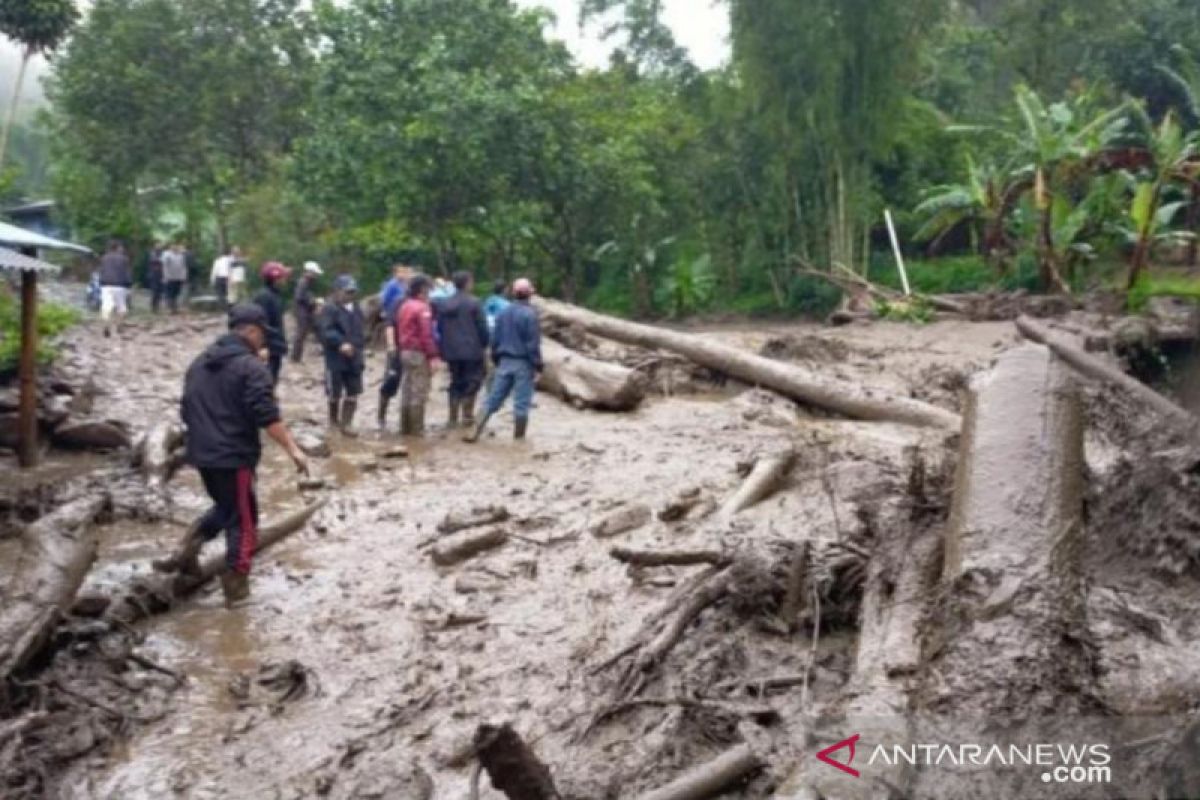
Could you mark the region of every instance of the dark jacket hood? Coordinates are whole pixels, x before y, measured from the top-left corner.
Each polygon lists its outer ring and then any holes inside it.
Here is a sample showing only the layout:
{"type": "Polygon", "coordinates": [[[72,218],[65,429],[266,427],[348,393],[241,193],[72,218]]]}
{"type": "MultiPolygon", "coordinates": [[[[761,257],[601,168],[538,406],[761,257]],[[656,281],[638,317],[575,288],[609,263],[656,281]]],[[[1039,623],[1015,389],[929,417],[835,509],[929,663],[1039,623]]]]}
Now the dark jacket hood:
{"type": "Polygon", "coordinates": [[[239,336],[233,333],[229,333],[222,336],[206,349],[202,356],[202,362],[206,369],[213,371],[221,370],[232,360],[252,353],[248,344],[239,336]]]}

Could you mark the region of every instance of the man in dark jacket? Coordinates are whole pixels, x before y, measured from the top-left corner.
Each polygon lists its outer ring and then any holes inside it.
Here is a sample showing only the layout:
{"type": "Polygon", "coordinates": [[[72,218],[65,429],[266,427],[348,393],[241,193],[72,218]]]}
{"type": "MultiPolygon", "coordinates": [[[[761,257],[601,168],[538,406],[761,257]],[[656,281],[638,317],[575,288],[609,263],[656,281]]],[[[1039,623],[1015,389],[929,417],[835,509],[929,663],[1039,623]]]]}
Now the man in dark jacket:
{"type": "Polygon", "coordinates": [[[282,291],[292,271],[279,262],[266,262],[259,272],[265,287],[254,297],[254,303],[262,308],[266,316],[268,326],[266,343],[269,354],[268,363],[273,385],[278,382],[283,360],[288,351],[285,323],[285,302],[282,291]]]}
{"type": "Polygon", "coordinates": [[[317,297],[315,291],[316,281],[322,273],[321,267],[314,260],[305,263],[303,273],[297,283],[294,300],[294,314],[296,321],[296,332],[292,347],[292,362],[297,363],[302,362],[306,338],[314,334],[320,342],[321,338],[317,323],[317,297]]]}
{"type": "Polygon", "coordinates": [[[439,333],[441,354],[450,371],[448,428],[458,427],[461,410],[462,423],[468,427],[474,426],[476,397],[483,382],[485,353],[489,338],[487,320],[481,303],[471,292],[475,283],[469,272],[458,272],[453,277],[456,294],[435,304],[435,315],[439,333]]]}
{"type": "Polygon", "coordinates": [[[258,305],[246,304],[235,306],[229,313],[229,330],[193,361],[186,374],[180,414],[187,431],[187,461],[197,468],[214,506],[190,528],[173,557],[153,563],[157,570],[199,574],[198,556],[203,545],[224,531],[226,542],[226,568],[221,577],[226,603],[232,606],[249,596],[248,576],[256,543],[258,516],[254,476],[261,456],[260,429],[265,429],[270,437],[286,450],[300,472],[307,473],[307,461],[284,424],[275,400],[270,373],[258,355],[265,343],[268,330],[266,315],[258,305]]]}
{"type": "Polygon", "coordinates": [[[514,395],[514,438],[523,439],[526,434],[537,375],[542,372],[543,364],[540,343],[540,324],[536,310],[531,305],[535,287],[529,280],[522,278],[515,282],[512,290],[514,301],[498,315],[492,342],[492,358],[497,367],[493,386],[478,426],[464,441],[475,442],[480,437],[490,417],[498,412],[510,393],[514,395]]]}
{"type": "Polygon", "coordinates": [[[334,296],[325,305],[321,313],[320,328],[324,349],[329,420],[330,427],[339,427],[343,435],[351,437],[357,436],[352,427],[358,399],[363,390],[364,353],[366,342],[366,326],[363,312],[357,300],[357,283],[351,275],[341,275],[336,279],[334,296]]]}
{"type": "Polygon", "coordinates": [[[156,314],[160,312],[165,286],[163,271],[163,248],[160,243],[155,242],[147,257],[147,286],[151,292],[151,303],[152,311],[156,314]]]}
{"type": "Polygon", "coordinates": [[[101,315],[104,325],[104,336],[111,336],[110,322],[115,312],[116,318],[115,327],[119,328],[120,323],[128,312],[128,292],[133,283],[132,268],[129,259],[121,242],[114,240],[109,243],[107,251],[100,261],[98,275],[101,288],[101,315]]]}

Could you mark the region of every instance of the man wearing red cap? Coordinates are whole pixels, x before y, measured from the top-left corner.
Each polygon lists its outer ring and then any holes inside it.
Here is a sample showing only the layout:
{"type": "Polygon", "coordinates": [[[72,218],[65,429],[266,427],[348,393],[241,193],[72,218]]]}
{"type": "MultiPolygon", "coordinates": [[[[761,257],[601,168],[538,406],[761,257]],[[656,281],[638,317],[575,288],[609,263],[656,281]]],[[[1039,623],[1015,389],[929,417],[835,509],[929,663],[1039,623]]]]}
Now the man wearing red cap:
{"type": "Polygon", "coordinates": [[[492,358],[497,367],[492,389],[477,427],[464,441],[473,443],[480,437],[490,417],[497,413],[510,394],[513,394],[514,418],[514,439],[523,439],[526,434],[537,375],[541,373],[543,365],[540,343],[540,324],[537,313],[530,302],[536,290],[530,280],[522,278],[513,283],[512,292],[514,301],[498,315],[491,343],[492,358]]]}
{"type": "Polygon", "coordinates": [[[268,363],[273,383],[277,385],[284,357],[289,352],[285,327],[285,303],[282,291],[291,273],[290,269],[278,262],[267,262],[261,267],[260,274],[264,287],[254,298],[254,303],[261,307],[266,315],[268,328],[266,342],[269,355],[268,363]]]}

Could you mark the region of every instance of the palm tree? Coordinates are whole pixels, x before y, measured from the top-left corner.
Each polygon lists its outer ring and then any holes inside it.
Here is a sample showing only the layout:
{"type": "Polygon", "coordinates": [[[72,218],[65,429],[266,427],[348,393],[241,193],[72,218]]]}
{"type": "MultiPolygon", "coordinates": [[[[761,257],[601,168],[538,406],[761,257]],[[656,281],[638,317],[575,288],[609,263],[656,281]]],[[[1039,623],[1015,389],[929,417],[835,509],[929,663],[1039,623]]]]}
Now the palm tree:
{"type": "Polygon", "coordinates": [[[1200,150],[1200,137],[1194,132],[1188,136],[1170,111],[1158,126],[1154,126],[1141,106],[1137,106],[1134,115],[1144,136],[1143,146],[1151,158],[1152,165],[1148,175],[1136,181],[1130,217],[1134,226],[1133,235],[1134,247],[1127,284],[1127,289],[1132,289],[1145,269],[1159,232],[1187,202],[1164,203],[1164,192],[1171,182],[1183,181],[1195,188],[1200,164],[1196,161],[1200,150]]]}

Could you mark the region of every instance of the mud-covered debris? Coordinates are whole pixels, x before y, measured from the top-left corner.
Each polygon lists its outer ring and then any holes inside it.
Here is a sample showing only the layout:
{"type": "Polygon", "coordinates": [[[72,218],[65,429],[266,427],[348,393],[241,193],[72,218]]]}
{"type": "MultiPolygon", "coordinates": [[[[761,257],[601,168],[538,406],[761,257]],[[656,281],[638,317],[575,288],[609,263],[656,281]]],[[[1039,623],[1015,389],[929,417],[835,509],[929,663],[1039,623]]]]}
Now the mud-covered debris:
{"type": "Polygon", "coordinates": [[[486,506],[477,507],[465,512],[451,512],[447,514],[437,527],[438,531],[444,534],[448,534],[467,529],[506,522],[512,517],[509,511],[505,506],[486,506]]]}
{"type": "Polygon", "coordinates": [[[786,361],[803,361],[821,363],[840,363],[846,361],[851,355],[850,346],[839,340],[810,335],[783,335],[769,338],[760,350],[760,354],[766,357],[786,361]]]}
{"type": "Polygon", "coordinates": [[[560,800],[560,795],[555,785],[549,769],[508,723],[500,726],[481,725],[475,735],[476,753],[493,786],[511,800],[560,800]]]}
{"type": "Polygon", "coordinates": [[[409,451],[406,447],[397,445],[384,450],[380,455],[381,458],[388,460],[394,460],[408,458],[409,456],[409,451]]]}
{"type": "Polygon", "coordinates": [[[333,453],[326,437],[313,431],[305,431],[294,432],[294,438],[298,447],[308,456],[312,458],[329,458],[333,453]]]}
{"type": "Polygon", "coordinates": [[[315,672],[297,660],[262,664],[253,675],[240,674],[231,679],[228,690],[242,708],[265,706],[277,709],[310,696],[319,696],[321,692],[320,684],[315,672]]]}
{"type": "Polygon", "coordinates": [[[438,566],[450,566],[469,559],[483,552],[503,546],[508,541],[508,533],[502,528],[497,527],[481,531],[464,530],[444,537],[435,544],[431,552],[432,559],[438,566]]]}
{"type": "Polygon", "coordinates": [[[686,519],[693,510],[700,506],[704,498],[700,487],[685,489],[676,495],[657,512],[658,520],[665,522],[676,522],[686,519]]]}
{"type": "Polygon", "coordinates": [[[70,420],[56,427],[51,435],[51,440],[56,446],[66,449],[89,450],[97,450],[101,451],[128,448],[133,444],[129,431],[119,422],[105,420],[70,420]]]}
{"type": "Polygon", "coordinates": [[[297,487],[299,491],[306,492],[321,490],[327,487],[328,483],[324,478],[302,478],[297,483],[297,487]]]}
{"type": "Polygon", "coordinates": [[[642,527],[651,522],[653,513],[649,506],[639,503],[620,508],[605,517],[591,529],[592,535],[600,539],[613,537],[642,527]]]}

